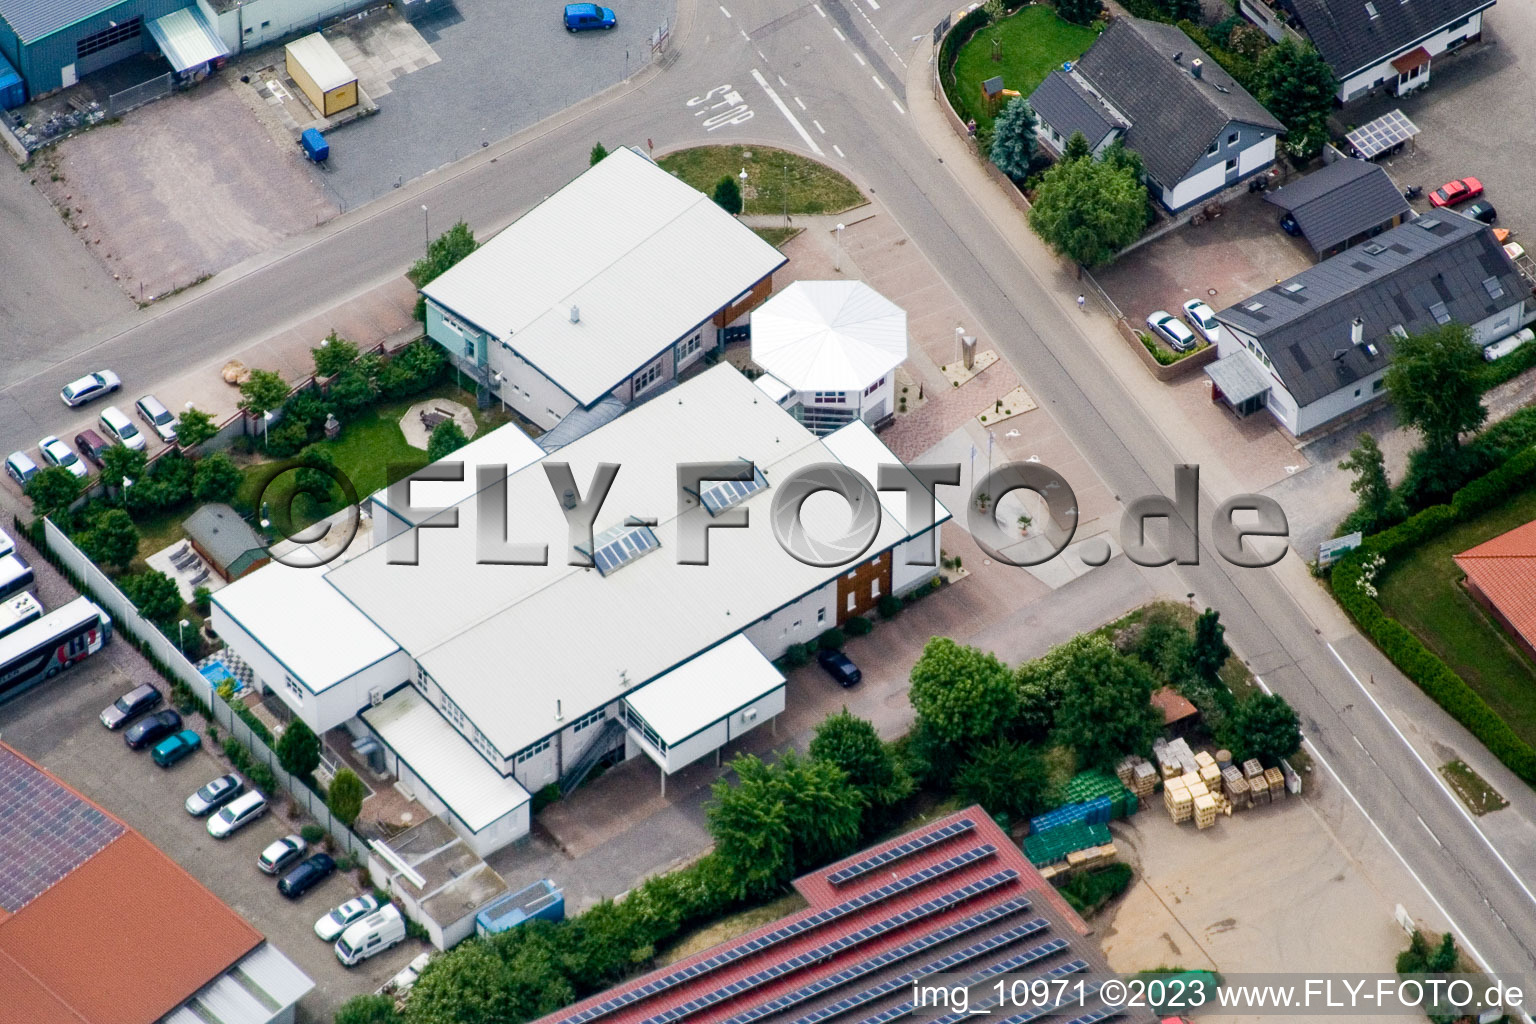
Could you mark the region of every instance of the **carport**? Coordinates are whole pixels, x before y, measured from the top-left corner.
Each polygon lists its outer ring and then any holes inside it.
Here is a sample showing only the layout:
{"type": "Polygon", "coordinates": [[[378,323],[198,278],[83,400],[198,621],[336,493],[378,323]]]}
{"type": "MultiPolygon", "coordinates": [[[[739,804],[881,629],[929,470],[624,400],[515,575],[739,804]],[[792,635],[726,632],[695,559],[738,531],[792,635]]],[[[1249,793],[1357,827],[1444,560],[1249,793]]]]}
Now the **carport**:
{"type": "Polygon", "coordinates": [[[1204,371],[1212,381],[1212,400],[1225,402],[1239,417],[1245,417],[1263,408],[1271,385],[1265,373],[1244,352],[1237,352],[1206,366],[1204,371]]]}
{"type": "Polygon", "coordinates": [[[207,73],[215,61],[219,61],[228,56],[230,52],[200,9],[194,5],[153,20],[148,25],[149,33],[178,76],[185,77],[199,77],[207,73]]]}

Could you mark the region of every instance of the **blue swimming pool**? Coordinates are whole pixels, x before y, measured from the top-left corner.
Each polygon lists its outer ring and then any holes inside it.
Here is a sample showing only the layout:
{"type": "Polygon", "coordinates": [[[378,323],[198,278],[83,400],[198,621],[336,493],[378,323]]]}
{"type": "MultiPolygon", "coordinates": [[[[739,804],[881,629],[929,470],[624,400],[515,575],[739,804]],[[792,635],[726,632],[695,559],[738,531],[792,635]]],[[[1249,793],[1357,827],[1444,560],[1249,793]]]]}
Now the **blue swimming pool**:
{"type": "Polygon", "coordinates": [[[226,682],[234,683],[236,694],[240,692],[245,688],[224,662],[216,656],[199,667],[199,672],[215,690],[226,682]]]}

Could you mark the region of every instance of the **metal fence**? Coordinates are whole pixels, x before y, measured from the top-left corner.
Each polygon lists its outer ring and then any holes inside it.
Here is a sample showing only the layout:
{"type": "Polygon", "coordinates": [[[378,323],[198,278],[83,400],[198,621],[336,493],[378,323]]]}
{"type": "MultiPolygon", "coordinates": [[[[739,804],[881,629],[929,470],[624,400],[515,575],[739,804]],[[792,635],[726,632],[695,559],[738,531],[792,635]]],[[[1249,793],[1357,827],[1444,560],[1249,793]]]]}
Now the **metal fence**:
{"type": "Polygon", "coordinates": [[[66,570],[78,576],[85,591],[114,618],[114,629],[140,642],[174,680],[183,683],[211,712],[214,723],[247,748],[253,760],[268,766],[279,783],[299,805],[329,833],[342,850],[362,863],[370,851],[366,842],[330,812],[323,798],[297,777],[285,772],[273,751],[221,697],[175,644],[144,618],[110,578],[87,557],[50,519],[43,519],[46,546],[66,570]]]}
{"type": "Polygon", "coordinates": [[[107,107],[110,117],[119,117],[131,110],[169,95],[172,91],[173,77],[170,72],[155,78],[109,95],[107,107]]]}

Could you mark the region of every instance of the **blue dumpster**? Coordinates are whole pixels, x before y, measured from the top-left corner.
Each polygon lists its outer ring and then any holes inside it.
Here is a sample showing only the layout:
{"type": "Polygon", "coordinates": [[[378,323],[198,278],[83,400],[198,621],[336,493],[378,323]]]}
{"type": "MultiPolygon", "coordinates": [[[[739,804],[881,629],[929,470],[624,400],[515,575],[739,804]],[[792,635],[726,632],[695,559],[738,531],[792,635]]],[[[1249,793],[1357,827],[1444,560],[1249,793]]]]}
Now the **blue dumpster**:
{"type": "Polygon", "coordinates": [[[25,103],[25,89],[22,79],[4,57],[0,55],[0,109],[6,110],[21,106],[25,103]]]}
{"type": "Polygon", "coordinates": [[[312,161],[317,163],[327,160],[329,153],[329,146],[327,141],[318,130],[311,128],[305,130],[301,136],[300,143],[307,157],[312,161]]]}

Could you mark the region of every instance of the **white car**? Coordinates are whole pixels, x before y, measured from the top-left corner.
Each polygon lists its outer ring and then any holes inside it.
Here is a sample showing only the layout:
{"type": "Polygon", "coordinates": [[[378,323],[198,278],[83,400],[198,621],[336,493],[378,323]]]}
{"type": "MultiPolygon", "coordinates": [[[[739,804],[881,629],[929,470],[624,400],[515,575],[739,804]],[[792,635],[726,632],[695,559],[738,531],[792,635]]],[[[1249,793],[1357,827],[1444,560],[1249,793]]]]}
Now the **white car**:
{"type": "Polygon", "coordinates": [[[315,934],[321,939],[327,942],[334,942],[349,925],[361,919],[379,908],[378,900],[370,893],[348,901],[333,909],[316,922],[314,928],[315,934]]]}
{"type": "Polygon", "coordinates": [[[268,803],[262,794],[255,790],[249,790],[208,817],[207,831],[214,838],[222,839],[264,814],[268,808],[268,803]]]}
{"type": "Polygon", "coordinates": [[[65,468],[77,478],[85,477],[88,471],[84,461],[66,444],[57,437],[50,436],[40,439],[39,445],[44,461],[51,466],[65,468]]]}
{"type": "Polygon", "coordinates": [[[308,848],[306,841],[296,834],[291,834],[270,844],[258,858],[257,866],[263,872],[270,875],[278,875],[297,864],[304,856],[308,848]]]}
{"type": "Polygon", "coordinates": [[[1186,319],[1192,327],[1211,344],[1218,344],[1220,335],[1220,326],[1211,307],[1202,300],[1193,299],[1184,303],[1182,307],[1186,319]]]}
{"type": "Polygon", "coordinates": [[[111,370],[103,370],[82,377],[65,386],[60,393],[61,400],[68,406],[75,407],[120,389],[121,383],[120,378],[111,370]]]}
{"type": "Polygon", "coordinates": [[[1188,352],[1197,345],[1194,333],[1180,320],[1164,310],[1158,310],[1150,315],[1145,322],[1153,334],[1163,339],[1177,352],[1188,352]]]}

